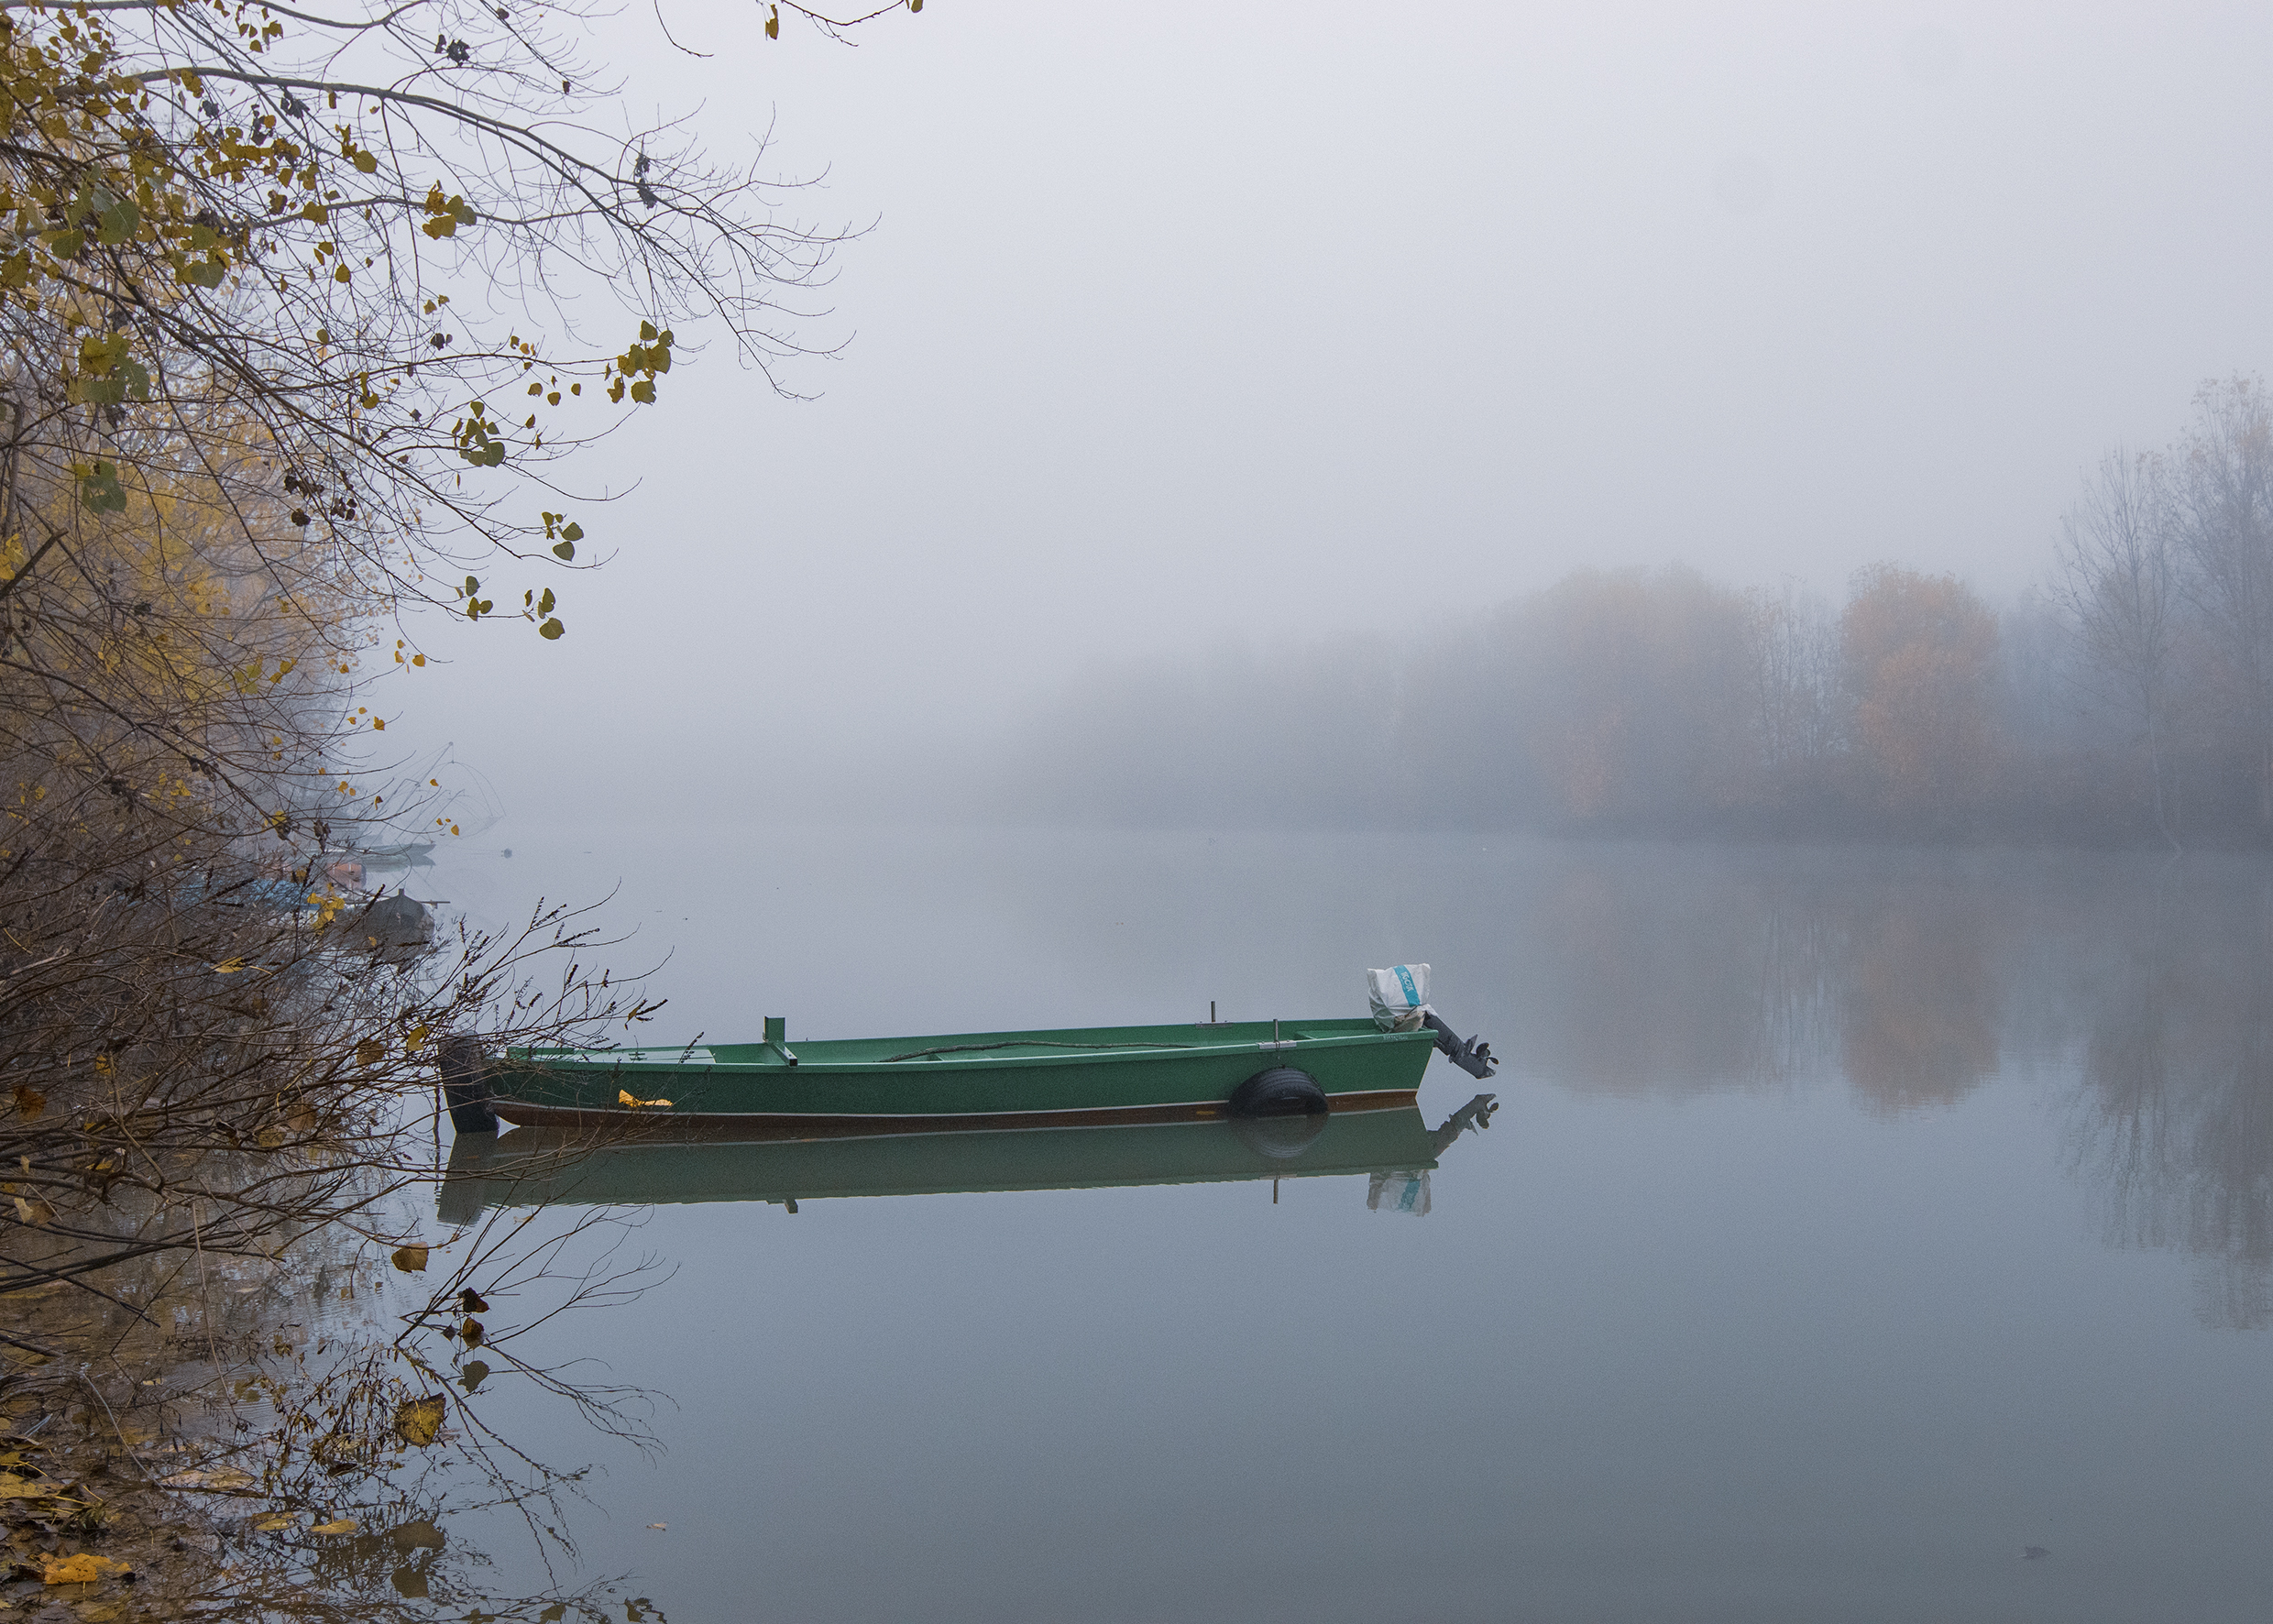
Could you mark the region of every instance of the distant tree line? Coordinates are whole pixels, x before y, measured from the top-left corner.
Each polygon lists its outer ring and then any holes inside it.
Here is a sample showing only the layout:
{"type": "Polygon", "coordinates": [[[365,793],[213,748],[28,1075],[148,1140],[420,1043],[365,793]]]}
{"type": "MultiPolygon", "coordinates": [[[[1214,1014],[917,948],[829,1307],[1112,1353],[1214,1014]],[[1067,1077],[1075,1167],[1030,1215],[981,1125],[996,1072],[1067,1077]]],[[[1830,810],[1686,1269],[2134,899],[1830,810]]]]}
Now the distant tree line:
{"type": "Polygon", "coordinates": [[[1738,589],[1684,567],[1581,572],[1480,620],[1413,642],[1363,639],[1107,674],[1066,695],[1027,732],[991,809],[1081,821],[1532,828],[1557,832],[2273,844],[2273,403],[2260,381],[2238,378],[2202,385],[2185,432],[2163,452],[2108,451],[2067,510],[2046,584],[1998,610],[1956,577],[1883,563],[1858,572],[1839,606],[1798,587],[1738,589]]]}

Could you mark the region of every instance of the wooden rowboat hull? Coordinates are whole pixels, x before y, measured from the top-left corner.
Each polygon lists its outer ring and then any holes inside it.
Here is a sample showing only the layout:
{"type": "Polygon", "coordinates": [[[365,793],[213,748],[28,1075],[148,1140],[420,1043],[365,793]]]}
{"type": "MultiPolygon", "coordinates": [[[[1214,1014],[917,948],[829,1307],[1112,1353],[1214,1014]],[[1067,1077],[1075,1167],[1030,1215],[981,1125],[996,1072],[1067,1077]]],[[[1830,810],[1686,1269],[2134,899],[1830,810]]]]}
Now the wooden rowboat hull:
{"type": "Polygon", "coordinates": [[[1411,1103],[1433,1048],[1429,1031],[1387,1032],[1363,1018],[966,1034],[787,1044],[770,1021],[767,1043],[600,1051],[518,1048],[479,1062],[478,1083],[454,1085],[452,1101],[477,1095],[503,1122],[581,1135],[617,1132],[688,1138],[749,1138],[957,1130],[994,1125],[1049,1126],[1201,1122],[1225,1114],[1239,1086],[1266,1070],[1294,1069],[1314,1082],[1332,1111],[1377,1110],[1411,1103]]]}

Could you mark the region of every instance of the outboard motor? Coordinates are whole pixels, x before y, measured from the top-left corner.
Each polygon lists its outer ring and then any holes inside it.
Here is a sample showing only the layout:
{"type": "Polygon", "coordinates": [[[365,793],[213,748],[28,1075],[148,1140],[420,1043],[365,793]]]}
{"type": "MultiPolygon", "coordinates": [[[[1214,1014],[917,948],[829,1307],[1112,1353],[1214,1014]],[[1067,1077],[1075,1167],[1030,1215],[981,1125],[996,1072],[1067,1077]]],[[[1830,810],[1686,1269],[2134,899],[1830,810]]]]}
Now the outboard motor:
{"type": "Polygon", "coordinates": [[[1375,1023],[1384,1030],[1410,1031],[1424,1026],[1434,1034],[1434,1047],[1453,1063],[1480,1081],[1492,1077],[1498,1063],[1486,1043],[1458,1037],[1426,1003],[1430,966],[1422,962],[1367,971],[1369,1003],[1375,1023]]]}
{"type": "Polygon", "coordinates": [[[1432,1010],[1422,1015],[1422,1024],[1435,1035],[1434,1048],[1454,1064],[1478,1080],[1487,1080],[1493,1076],[1498,1063],[1486,1042],[1461,1038],[1432,1010]]]}

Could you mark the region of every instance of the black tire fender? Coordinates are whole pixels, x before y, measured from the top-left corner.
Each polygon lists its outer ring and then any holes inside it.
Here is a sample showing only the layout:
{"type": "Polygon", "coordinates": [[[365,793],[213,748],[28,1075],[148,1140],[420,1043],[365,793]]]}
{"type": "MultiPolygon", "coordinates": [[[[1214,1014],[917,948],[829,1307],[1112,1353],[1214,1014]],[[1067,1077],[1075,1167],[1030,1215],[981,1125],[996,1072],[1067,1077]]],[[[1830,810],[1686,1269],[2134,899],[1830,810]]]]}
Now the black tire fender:
{"type": "Polygon", "coordinates": [[[1325,1095],[1313,1078],[1300,1070],[1289,1067],[1271,1067],[1250,1077],[1230,1095],[1228,1112],[1235,1118],[1290,1115],[1324,1115],[1330,1108],[1325,1095]]]}

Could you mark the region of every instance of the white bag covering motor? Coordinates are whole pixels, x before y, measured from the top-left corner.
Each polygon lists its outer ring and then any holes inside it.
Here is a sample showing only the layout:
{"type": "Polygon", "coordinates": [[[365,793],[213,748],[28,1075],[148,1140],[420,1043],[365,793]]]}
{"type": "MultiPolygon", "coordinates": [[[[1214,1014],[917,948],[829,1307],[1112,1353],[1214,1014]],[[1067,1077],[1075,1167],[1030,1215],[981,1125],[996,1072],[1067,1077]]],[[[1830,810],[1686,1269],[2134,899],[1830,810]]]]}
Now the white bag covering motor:
{"type": "Polygon", "coordinates": [[[1369,1004],[1375,1024],[1383,1030],[1411,1031],[1425,1027],[1435,1034],[1435,1048],[1455,1065],[1480,1080],[1491,1078],[1498,1063],[1488,1044],[1458,1037],[1426,1002],[1430,966],[1424,963],[1399,965],[1367,971],[1369,1004]]]}
{"type": "Polygon", "coordinates": [[[1371,1015],[1377,1026],[1384,1030],[1410,1031],[1419,1029],[1429,1008],[1426,999],[1430,968],[1426,963],[1414,965],[1397,965],[1386,970],[1375,969],[1367,971],[1371,1015]]]}

